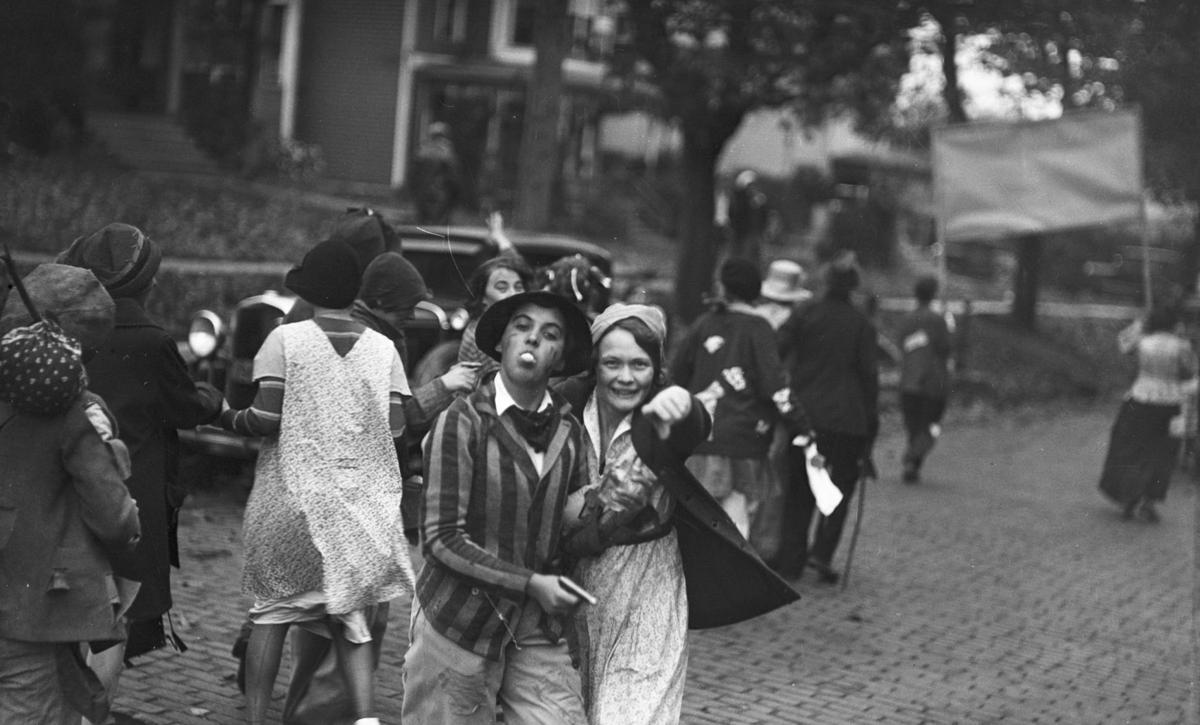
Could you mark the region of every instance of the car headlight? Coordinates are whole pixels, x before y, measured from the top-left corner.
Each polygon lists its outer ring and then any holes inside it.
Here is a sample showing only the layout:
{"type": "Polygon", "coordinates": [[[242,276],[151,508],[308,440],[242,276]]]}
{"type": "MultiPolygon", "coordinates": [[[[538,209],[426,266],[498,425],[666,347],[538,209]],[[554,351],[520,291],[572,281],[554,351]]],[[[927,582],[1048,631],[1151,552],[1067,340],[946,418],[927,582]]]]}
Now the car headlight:
{"type": "Polygon", "coordinates": [[[452,330],[459,331],[464,330],[469,321],[469,312],[464,308],[459,307],[449,316],[449,323],[452,330]]]}
{"type": "Polygon", "coordinates": [[[207,359],[214,355],[221,345],[225,337],[224,325],[218,315],[208,310],[200,310],[193,318],[190,325],[187,340],[188,346],[193,355],[200,359],[207,359]]]}

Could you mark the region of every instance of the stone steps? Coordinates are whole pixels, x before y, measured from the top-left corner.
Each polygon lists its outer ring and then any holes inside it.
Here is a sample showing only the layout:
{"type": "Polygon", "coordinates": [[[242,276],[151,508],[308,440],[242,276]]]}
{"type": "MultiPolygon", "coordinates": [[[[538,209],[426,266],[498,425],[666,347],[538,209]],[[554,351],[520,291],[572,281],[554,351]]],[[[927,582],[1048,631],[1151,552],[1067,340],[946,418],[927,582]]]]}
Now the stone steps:
{"type": "Polygon", "coordinates": [[[221,172],[216,163],[197,147],[182,126],[170,116],[139,113],[125,113],[92,111],[88,117],[88,126],[97,139],[117,159],[132,168],[147,171],[217,175],[221,172]]]}

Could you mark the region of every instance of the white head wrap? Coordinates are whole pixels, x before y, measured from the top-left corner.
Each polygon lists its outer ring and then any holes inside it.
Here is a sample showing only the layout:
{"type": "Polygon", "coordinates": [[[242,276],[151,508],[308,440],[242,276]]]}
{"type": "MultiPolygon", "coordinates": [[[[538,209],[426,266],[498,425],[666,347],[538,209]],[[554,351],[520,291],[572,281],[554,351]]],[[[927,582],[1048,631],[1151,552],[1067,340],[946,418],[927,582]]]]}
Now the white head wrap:
{"type": "Polygon", "coordinates": [[[638,319],[646,325],[658,340],[661,346],[665,343],[667,330],[665,315],[660,307],[642,304],[634,304],[616,303],[609,306],[594,319],[590,327],[593,344],[597,344],[602,336],[616,323],[624,319],[631,318],[638,319]]]}

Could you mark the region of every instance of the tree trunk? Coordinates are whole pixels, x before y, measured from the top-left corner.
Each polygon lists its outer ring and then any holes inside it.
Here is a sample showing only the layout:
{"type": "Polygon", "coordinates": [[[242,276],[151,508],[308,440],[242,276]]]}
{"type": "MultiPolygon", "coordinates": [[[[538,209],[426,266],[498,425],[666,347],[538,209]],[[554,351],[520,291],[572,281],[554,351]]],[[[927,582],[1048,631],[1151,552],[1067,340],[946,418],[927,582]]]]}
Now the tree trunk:
{"type": "Polygon", "coordinates": [[[518,167],[518,183],[514,222],[517,226],[532,230],[543,230],[550,227],[553,193],[561,174],[559,139],[560,106],[563,84],[562,66],[568,49],[567,14],[568,4],[559,0],[538,0],[535,18],[536,61],[526,89],[526,104],[518,167]]]}
{"type": "Polygon", "coordinates": [[[956,63],[957,47],[957,36],[953,11],[945,10],[934,10],[933,15],[941,28],[942,38],[942,68],[944,79],[943,99],[946,103],[949,123],[963,123],[967,121],[956,63]]]}
{"type": "Polygon", "coordinates": [[[1039,234],[1029,234],[1017,238],[1017,263],[1014,281],[1014,297],[1012,311],[1013,320],[1022,329],[1033,331],[1037,328],[1036,309],[1037,305],[1040,261],[1043,243],[1043,236],[1039,234]]]}
{"type": "Polygon", "coordinates": [[[716,231],[713,222],[715,208],[714,195],[717,156],[706,134],[697,130],[690,130],[684,127],[681,171],[684,192],[679,229],[679,241],[676,286],[676,311],[685,323],[689,323],[699,315],[703,308],[703,298],[712,290],[716,260],[716,231]]]}
{"type": "MultiPolygon", "coordinates": [[[[1193,219],[1193,237],[1185,248],[1182,263],[1182,281],[1184,295],[1193,295],[1200,291],[1198,283],[1200,279],[1200,214],[1194,214],[1193,219]]],[[[1200,200],[1191,199],[1193,205],[1200,204],[1200,200]]]]}

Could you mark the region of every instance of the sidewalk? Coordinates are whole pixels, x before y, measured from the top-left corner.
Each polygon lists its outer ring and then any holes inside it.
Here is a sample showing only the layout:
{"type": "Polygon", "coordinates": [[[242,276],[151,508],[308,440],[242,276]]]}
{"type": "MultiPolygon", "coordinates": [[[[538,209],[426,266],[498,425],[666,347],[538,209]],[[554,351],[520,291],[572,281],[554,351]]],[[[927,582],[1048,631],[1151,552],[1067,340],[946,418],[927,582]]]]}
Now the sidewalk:
{"type": "MultiPolygon", "coordinates": [[[[867,486],[863,524],[847,589],[829,588],[807,577],[797,585],[804,597],[799,603],[747,623],[693,634],[683,722],[690,724],[1022,723],[1141,724],[1196,723],[1193,588],[1196,572],[1196,486],[1180,477],[1172,486],[1158,525],[1119,521],[1117,509],[1101,498],[1096,483],[1115,406],[1066,412],[1045,411],[948,428],[917,486],[899,484],[899,439],[882,440],[875,455],[883,479],[867,486]]],[[[125,675],[116,708],[156,725],[241,723],[243,713],[229,650],[248,603],[239,593],[241,504],[227,490],[190,499],[180,524],[184,568],[175,578],[178,623],[189,653],[158,652],[125,675]]],[[[377,686],[383,723],[399,723],[400,663],[406,641],[408,606],[395,606],[377,686]]],[[[281,699],[287,674],[286,661],[276,689],[281,699]]],[[[837,564],[842,565],[853,516],[837,564]]]]}

